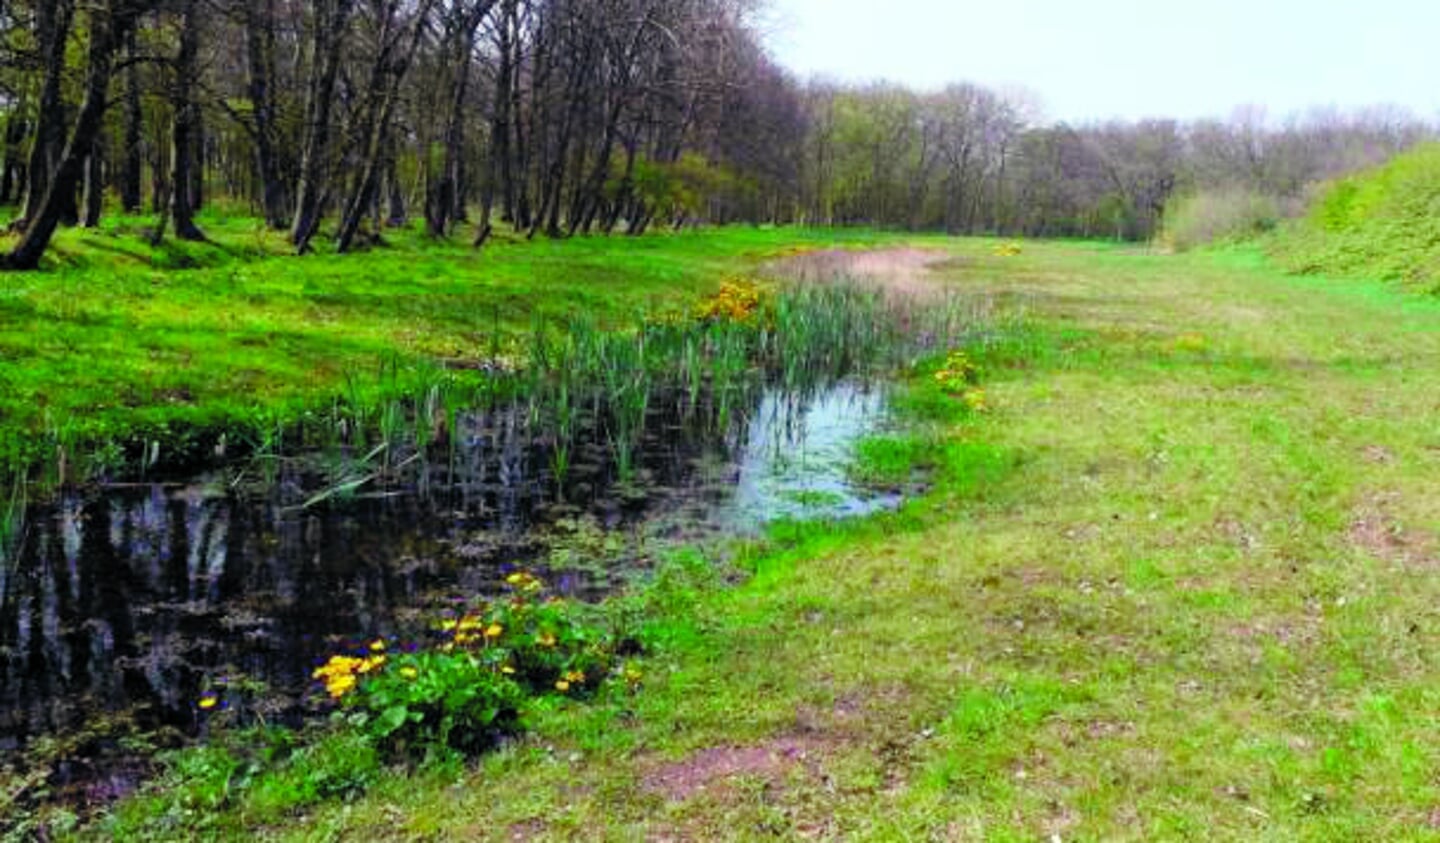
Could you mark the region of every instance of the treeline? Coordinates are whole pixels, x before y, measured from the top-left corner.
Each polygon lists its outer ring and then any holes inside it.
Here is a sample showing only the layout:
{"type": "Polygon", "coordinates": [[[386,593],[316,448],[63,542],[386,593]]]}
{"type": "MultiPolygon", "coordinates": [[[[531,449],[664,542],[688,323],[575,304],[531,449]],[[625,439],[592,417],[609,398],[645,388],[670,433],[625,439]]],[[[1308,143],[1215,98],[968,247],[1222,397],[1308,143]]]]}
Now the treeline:
{"type": "MultiPolygon", "coordinates": [[[[622,229],[632,232],[702,217],[728,198],[757,195],[751,180],[778,171],[750,113],[787,85],[746,22],[745,0],[90,0],[34,0],[0,4],[5,153],[0,178],[0,204],[19,203],[14,228],[22,237],[6,259],[11,268],[34,267],[58,224],[95,225],[108,209],[161,214],[154,237],[203,238],[194,214],[208,201],[245,202],[304,253],[323,232],[344,252],[418,216],[436,236],[468,223],[481,243],[500,219],[533,236],[622,229]]],[[[737,199],[731,217],[757,215],[754,205],[737,199]]]]}
{"type": "Polygon", "coordinates": [[[1274,123],[1257,109],[1238,109],[1231,120],[1111,122],[1077,126],[1037,123],[1024,97],[1009,97],[974,85],[957,85],[929,95],[883,85],[855,89],[816,85],[803,92],[806,113],[798,212],[803,219],[820,223],[864,223],[965,234],[1101,237],[1142,240],[1154,237],[1173,198],[1202,191],[1241,190],[1279,199],[1298,199],[1316,182],[1384,161],[1434,134],[1430,127],[1397,108],[1372,108],[1349,113],[1322,109],[1274,123]]]}
{"type": "Polygon", "coordinates": [[[352,250],[418,218],[435,237],[463,228],[482,245],[499,222],[530,236],[644,230],[702,222],[862,224],[966,233],[1149,237],[1174,193],[1206,185],[1245,184],[1278,195],[1296,195],[1314,180],[1388,157],[1430,133],[1426,127],[1399,113],[1319,114],[1275,128],[1252,113],[1229,123],[1146,122],[1075,127],[1040,124],[1020,100],[968,84],[927,95],[889,86],[851,87],[798,83],[775,65],[749,21],[751,0],[88,0],[0,2],[0,111],[4,117],[0,204],[16,206],[8,268],[34,267],[59,225],[97,225],[107,212],[150,213],[158,219],[148,236],[203,239],[196,212],[212,201],[251,209],[304,253],[323,235],[340,251],[352,250]]]}

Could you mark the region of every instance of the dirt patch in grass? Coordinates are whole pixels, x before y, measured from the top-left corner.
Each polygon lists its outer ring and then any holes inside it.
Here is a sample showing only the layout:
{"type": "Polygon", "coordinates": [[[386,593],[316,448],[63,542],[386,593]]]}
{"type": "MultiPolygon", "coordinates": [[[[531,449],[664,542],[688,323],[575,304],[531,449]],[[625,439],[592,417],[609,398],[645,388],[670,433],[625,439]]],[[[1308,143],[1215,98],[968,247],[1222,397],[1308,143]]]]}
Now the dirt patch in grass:
{"type": "MultiPolygon", "coordinates": [[[[518,842],[542,839],[549,832],[549,827],[543,820],[533,819],[524,822],[511,825],[507,830],[506,836],[508,840],[518,842]]],[[[477,840],[481,835],[481,829],[475,829],[477,840]]]]}
{"type": "Polygon", "coordinates": [[[1379,465],[1387,465],[1391,464],[1395,461],[1396,457],[1393,451],[1382,446],[1372,445],[1363,449],[1363,456],[1368,463],[1379,465]]]}
{"type": "Polygon", "coordinates": [[[759,779],[772,786],[778,786],[797,770],[814,779],[823,779],[823,759],[834,747],[816,737],[782,737],[749,746],[734,746],[699,750],[678,761],[656,766],[643,776],[643,788],[648,792],[660,795],[670,802],[681,802],[740,778],[759,779]]]}
{"type": "Polygon", "coordinates": [[[1357,507],[1348,532],[1348,537],[1351,544],[1369,555],[1394,565],[1406,568],[1440,568],[1440,558],[1434,537],[1409,530],[1394,517],[1393,512],[1399,497],[1392,493],[1380,493],[1369,496],[1357,507]]]}
{"type": "Polygon", "coordinates": [[[914,248],[897,248],[869,251],[831,250],[807,253],[782,260],[765,267],[767,273],[778,277],[803,283],[830,283],[842,281],[879,286],[892,293],[907,296],[929,296],[939,294],[944,288],[936,282],[933,271],[943,265],[953,264],[956,259],[946,251],[914,248]]]}

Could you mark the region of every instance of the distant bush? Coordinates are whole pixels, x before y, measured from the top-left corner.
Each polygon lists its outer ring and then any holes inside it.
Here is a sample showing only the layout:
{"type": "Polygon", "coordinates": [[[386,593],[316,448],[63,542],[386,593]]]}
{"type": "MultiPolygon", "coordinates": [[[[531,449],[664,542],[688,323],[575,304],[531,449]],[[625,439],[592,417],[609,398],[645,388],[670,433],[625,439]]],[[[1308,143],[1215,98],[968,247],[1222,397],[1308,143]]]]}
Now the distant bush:
{"type": "Polygon", "coordinates": [[[1420,285],[1430,289],[1440,289],[1440,145],[1430,144],[1401,155],[1384,165],[1325,185],[1306,218],[1289,227],[1269,245],[1273,257],[1295,272],[1371,278],[1420,285]]]}
{"type": "Polygon", "coordinates": [[[1161,238],[1163,244],[1176,251],[1185,251],[1209,244],[1248,240],[1276,229],[1287,215],[1287,202],[1251,189],[1232,187],[1198,192],[1172,201],[1165,213],[1161,238]]]}

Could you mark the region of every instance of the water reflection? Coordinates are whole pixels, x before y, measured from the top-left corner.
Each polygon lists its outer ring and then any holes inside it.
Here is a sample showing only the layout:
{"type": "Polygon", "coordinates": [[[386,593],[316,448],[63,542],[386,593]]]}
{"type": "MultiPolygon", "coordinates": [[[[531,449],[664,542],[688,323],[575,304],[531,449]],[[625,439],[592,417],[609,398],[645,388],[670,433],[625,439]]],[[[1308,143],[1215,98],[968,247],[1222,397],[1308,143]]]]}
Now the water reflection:
{"type": "MultiPolygon", "coordinates": [[[[776,516],[858,513],[893,501],[850,486],[844,466],[853,443],[884,421],[886,399],[877,391],[846,383],[807,396],[760,390],[727,430],[687,422],[658,401],[636,460],[639,494],[621,484],[606,439],[595,429],[581,429],[573,467],[560,489],[550,471],[551,444],[522,406],[463,416],[456,436],[391,484],[367,487],[307,509],[320,481],[313,460],[284,462],[263,494],[240,493],[227,475],[206,476],[187,483],[67,494],[48,505],[31,507],[0,571],[0,749],[14,749],[35,735],[70,730],[100,713],[128,711],[144,726],[195,727],[194,703],[205,682],[254,680],[269,687],[267,718],[300,717],[313,666],[335,650],[371,636],[423,635],[423,621],[441,606],[491,591],[509,566],[534,554],[527,537],[536,527],[581,514],[608,528],[646,527],[681,539],[711,531],[746,530],[776,516]]],[[[576,576],[560,586],[583,594],[592,584],[576,576]]]]}

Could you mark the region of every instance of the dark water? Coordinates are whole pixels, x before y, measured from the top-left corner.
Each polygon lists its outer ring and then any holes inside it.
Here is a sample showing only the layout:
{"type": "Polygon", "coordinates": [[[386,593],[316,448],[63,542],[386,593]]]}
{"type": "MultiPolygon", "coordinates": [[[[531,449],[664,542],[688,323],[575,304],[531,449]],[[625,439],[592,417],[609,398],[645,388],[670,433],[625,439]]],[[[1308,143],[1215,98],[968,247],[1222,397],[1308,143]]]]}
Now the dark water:
{"type": "Polygon", "coordinates": [[[662,401],[650,410],[633,477],[622,483],[612,449],[598,429],[582,427],[575,437],[573,467],[561,485],[553,475],[553,441],[523,405],[462,416],[456,435],[430,449],[430,455],[316,504],[315,498],[335,477],[319,470],[322,457],[280,461],[261,491],[225,472],[176,483],[68,493],[49,505],[32,507],[0,568],[0,755],[20,750],[39,735],[69,733],[101,717],[123,712],[142,728],[172,727],[192,735],[204,726],[196,702],[204,687],[216,688],[269,720],[302,718],[316,663],[375,636],[414,640],[439,613],[490,592],[516,566],[556,569],[549,578],[563,591],[584,597],[600,594],[646,563],[655,547],[756,529],[776,517],[846,516],[893,505],[898,498],[853,487],[844,472],[855,442],[886,421],[884,393],[849,382],[803,396],[759,389],[725,427],[689,419],[662,401]],[[557,564],[558,558],[592,563],[577,570],[557,564]]]}

